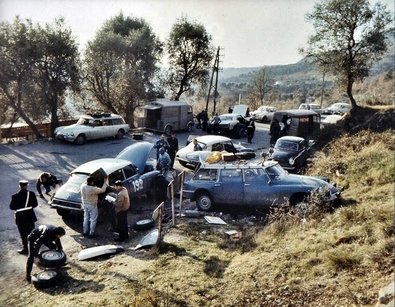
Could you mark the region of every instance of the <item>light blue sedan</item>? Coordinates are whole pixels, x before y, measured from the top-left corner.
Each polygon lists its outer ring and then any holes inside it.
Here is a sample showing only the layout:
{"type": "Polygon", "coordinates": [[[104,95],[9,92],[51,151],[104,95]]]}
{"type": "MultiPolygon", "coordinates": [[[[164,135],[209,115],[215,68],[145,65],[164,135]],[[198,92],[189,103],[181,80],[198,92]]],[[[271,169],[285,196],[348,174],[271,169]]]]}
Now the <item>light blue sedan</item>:
{"type": "Polygon", "coordinates": [[[212,209],[213,205],[218,204],[223,204],[247,206],[255,206],[263,208],[268,208],[288,202],[292,204],[296,204],[303,201],[307,196],[316,191],[324,193],[324,197],[328,200],[332,201],[340,196],[340,190],[322,178],[290,174],[286,171],[275,161],[268,161],[261,163],[254,163],[242,164],[238,163],[230,165],[221,163],[217,164],[207,164],[203,165],[196,171],[191,179],[185,182],[182,195],[196,202],[197,207],[201,210],[206,211],[212,209]]]}

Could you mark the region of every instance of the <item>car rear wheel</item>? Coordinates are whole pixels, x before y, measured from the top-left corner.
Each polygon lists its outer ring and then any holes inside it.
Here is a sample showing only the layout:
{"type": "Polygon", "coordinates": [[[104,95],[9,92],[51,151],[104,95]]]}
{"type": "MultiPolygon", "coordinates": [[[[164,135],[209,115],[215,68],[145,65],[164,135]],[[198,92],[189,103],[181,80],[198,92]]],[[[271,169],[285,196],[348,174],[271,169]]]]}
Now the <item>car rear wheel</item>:
{"type": "Polygon", "coordinates": [[[122,129],[120,129],[115,136],[116,139],[122,139],[124,137],[125,133],[126,132],[122,129]]]}
{"type": "Polygon", "coordinates": [[[79,134],[75,140],[75,144],[80,145],[82,145],[86,143],[86,138],[84,134],[80,134],[80,136],[79,134]]]}
{"type": "Polygon", "coordinates": [[[204,211],[209,211],[213,206],[212,200],[208,194],[209,193],[201,193],[197,196],[196,200],[196,204],[199,210],[204,211]]]}

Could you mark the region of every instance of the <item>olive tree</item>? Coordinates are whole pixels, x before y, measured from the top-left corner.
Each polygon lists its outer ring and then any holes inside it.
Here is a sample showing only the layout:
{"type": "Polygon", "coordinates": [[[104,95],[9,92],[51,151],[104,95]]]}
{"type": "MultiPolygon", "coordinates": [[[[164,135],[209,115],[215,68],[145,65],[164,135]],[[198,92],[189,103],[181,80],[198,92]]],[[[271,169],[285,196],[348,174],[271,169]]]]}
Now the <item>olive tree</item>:
{"type": "Polygon", "coordinates": [[[78,53],[77,48],[69,30],[64,30],[63,19],[56,20],[54,24],[48,24],[43,28],[38,25],[33,25],[29,19],[23,21],[16,17],[12,24],[4,22],[0,26],[0,91],[8,106],[29,125],[38,138],[42,137],[33,121],[43,120],[50,114],[52,132],[58,125],[58,112],[67,89],[71,88],[75,89],[79,79],[78,70],[78,53]]]}
{"type": "Polygon", "coordinates": [[[205,83],[209,75],[209,67],[214,55],[214,50],[211,45],[211,37],[207,32],[205,28],[202,24],[195,23],[188,21],[185,17],[178,20],[172,27],[167,43],[167,50],[169,58],[169,74],[167,80],[176,101],[178,101],[180,97],[183,93],[191,90],[191,86],[193,82],[200,83],[205,83]]]}
{"type": "Polygon", "coordinates": [[[72,36],[71,31],[65,28],[63,19],[58,19],[52,24],[47,24],[43,27],[38,27],[38,37],[37,46],[40,53],[35,67],[35,79],[41,91],[45,106],[46,106],[51,117],[51,132],[59,126],[58,111],[64,104],[65,94],[67,90],[78,91],[80,83],[80,75],[78,46],[72,36]]]}
{"type": "Polygon", "coordinates": [[[332,73],[337,79],[340,85],[344,87],[354,110],[357,104],[353,96],[353,85],[356,81],[360,81],[367,77],[370,69],[374,62],[381,58],[387,47],[385,37],[385,32],[392,19],[390,14],[384,5],[377,3],[373,6],[370,5],[369,0],[327,0],[319,2],[315,6],[313,12],[307,15],[307,21],[312,22],[316,32],[309,38],[308,47],[301,51],[324,71],[332,73]]]}
{"type": "Polygon", "coordinates": [[[133,115],[134,111],[140,103],[153,95],[154,91],[154,86],[152,82],[154,75],[158,70],[157,64],[162,52],[162,45],[148,24],[142,19],[127,17],[120,13],[119,15],[107,21],[98,32],[93,40],[89,42],[85,53],[84,68],[85,88],[99,105],[108,111],[124,115],[127,122],[133,126],[134,119],[133,115]]]}
{"type": "Polygon", "coordinates": [[[41,135],[34,123],[34,118],[38,115],[33,113],[39,109],[32,106],[37,100],[31,98],[36,89],[34,82],[34,73],[35,65],[39,56],[39,51],[36,44],[37,38],[37,32],[30,20],[23,21],[16,17],[13,23],[3,22],[0,25],[0,92],[2,99],[4,110],[9,107],[27,123],[39,139],[41,135]]]}

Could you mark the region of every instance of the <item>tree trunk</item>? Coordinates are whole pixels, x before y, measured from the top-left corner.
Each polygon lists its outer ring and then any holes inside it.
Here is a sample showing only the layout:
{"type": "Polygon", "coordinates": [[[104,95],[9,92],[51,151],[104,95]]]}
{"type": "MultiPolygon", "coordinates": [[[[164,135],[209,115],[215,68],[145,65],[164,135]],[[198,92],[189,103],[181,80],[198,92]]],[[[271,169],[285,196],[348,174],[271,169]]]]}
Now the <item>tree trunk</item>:
{"type": "Polygon", "coordinates": [[[51,134],[52,138],[54,135],[54,131],[58,126],[59,128],[59,121],[57,113],[58,105],[58,99],[56,95],[55,96],[50,103],[51,107],[51,134]]]}
{"type": "Polygon", "coordinates": [[[353,96],[352,91],[353,86],[353,82],[349,79],[348,83],[347,84],[347,94],[350,100],[352,106],[352,110],[356,109],[357,105],[357,104],[353,96]]]}

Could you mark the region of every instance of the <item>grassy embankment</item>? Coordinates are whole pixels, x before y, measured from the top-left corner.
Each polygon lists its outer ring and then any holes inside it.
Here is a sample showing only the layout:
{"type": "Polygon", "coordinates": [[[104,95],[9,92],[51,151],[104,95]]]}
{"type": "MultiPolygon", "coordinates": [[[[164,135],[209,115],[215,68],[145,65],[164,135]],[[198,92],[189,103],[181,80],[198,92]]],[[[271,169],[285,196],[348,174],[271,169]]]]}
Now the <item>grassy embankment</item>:
{"type": "Polygon", "coordinates": [[[343,187],[343,206],[327,213],[314,210],[303,219],[289,215],[275,220],[268,226],[256,232],[250,229],[244,231],[244,238],[238,242],[230,243],[210,228],[204,229],[189,225],[179,226],[179,231],[191,236],[174,244],[164,244],[165,249],[153,266],[145,271],[146,276],[155,276],[151,281],[153,287],[170,295],[163,301],[175,304],[225,306],[291,305],[367,305],[374,304],[379,289],[391,280],[394,266],[394,155],[394,141],[391,131],[378,134],[364,131],[356,135],[347,135],[329,144],[316,157],[315,162],[307,173],[326,175],[343,187]]]}

